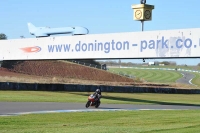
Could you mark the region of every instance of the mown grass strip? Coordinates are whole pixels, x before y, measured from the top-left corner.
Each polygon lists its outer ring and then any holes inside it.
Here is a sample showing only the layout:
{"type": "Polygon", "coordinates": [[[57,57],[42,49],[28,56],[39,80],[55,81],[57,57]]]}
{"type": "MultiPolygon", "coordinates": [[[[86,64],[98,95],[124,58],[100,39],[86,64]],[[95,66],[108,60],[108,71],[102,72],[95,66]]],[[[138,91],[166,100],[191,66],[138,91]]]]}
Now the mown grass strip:
{"type": "MultiPolygon", "coordinates": [[[[165,104],[174,105],[195,105],[199,106],[200,96],[199,94],[161,94],[141,93],[112,93],[102,92],[103,96],[101,100],[103,104],[156,104],[167,105],[165,104]]],[[[88,95],[92,93],[93,92],[56,92],[36,91],[0,91],[0,102],[65,102],[82,103],[86,103],[88,95]]]]}
{"type": "Polygon", "coordinates": [[[0,117],[0,132],[13,133],[29,132],[30,133],[36,132],[45,133],[86,133],[90,132],[101,133],[142,133],[140,132],[157,133],[199,133],[200,127],[200,119],[199,110],[186,110],[182,111],[127,111],[105,112],[89,112],[65,113],[43,114],[35,114],[18,116],[4,117],[0,117]]]}
{"type": "Polygon", "coordinates": [[[191,73],[195,75],[195,79],[194,77],[191,82],[196,85],[200,87],[200,73],[191,73]]]}
{"type": "Polygon", "coordinates": [[[151,82],[168,83],[175,83],[176,81],[177,80],[183,76],[179,73],[175,71],[163,70],[154,70],[150,69],[146,70],[147,69],[141,69],[125,68],[110,68],[110,71],[115,71],[117,73],[121,72],[124,73],[131,75],[133,75],[137,77],[142,78],[147,81],[151,82]],[[130,73],[127,73],[128,72],[130,73]]]}

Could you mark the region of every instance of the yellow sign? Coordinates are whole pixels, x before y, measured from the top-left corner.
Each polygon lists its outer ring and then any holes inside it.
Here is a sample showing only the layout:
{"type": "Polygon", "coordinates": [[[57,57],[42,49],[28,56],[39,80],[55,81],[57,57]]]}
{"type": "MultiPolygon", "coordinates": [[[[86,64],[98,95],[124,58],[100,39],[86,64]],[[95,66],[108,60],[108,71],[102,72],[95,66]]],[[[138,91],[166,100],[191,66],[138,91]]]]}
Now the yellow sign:
{"type": "Polygon", "coordinates": [[[143,21],[148,21],[152,20],[152,11],[154,8],[154,6],[153,5],[141,4],[137,4],[139,5],[134,5],[133,4],[132,9],[134,9],[134,20],[143,21]]]}
{"type": "Polygon", "coordinates": [[[136,10],[135,12],[135,16],[137,19],[141,19],[142,17],[142,11],[140,10],[136,10]]]}

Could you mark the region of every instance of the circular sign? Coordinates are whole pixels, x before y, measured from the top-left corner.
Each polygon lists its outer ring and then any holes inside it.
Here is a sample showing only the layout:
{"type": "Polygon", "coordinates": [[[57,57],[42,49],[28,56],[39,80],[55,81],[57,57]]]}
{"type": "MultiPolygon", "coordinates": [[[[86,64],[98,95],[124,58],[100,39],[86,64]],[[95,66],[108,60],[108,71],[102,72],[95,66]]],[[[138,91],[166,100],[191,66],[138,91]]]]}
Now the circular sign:
{"type": "Polygon", "coordinates": [[[151,17],[151,11],[147,10],[144,12],[144,15],[146,19],[150,19],[151,17]]]}
{"type": "Polygon", "coordinates": [[[142,13],[141,10],[136,10],[135,12],[135,16],[138,20],[139,19],[142,17],[142,13]]]}

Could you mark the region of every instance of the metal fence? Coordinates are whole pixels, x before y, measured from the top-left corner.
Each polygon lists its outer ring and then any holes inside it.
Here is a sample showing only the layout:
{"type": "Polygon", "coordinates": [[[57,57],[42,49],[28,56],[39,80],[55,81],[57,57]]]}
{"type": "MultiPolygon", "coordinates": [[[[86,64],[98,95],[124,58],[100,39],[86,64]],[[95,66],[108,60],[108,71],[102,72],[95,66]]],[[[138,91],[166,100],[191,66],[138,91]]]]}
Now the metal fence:
{"type": "MultiPolygon", "coordinates": [[[[109,72],[119,75],[124,76],[129,78],[133,78],[134,80],[135,76],[133,75],[131,75],[127,73],[125,73],[121,71],[117,71],[111,70],[113,71],[109,71],[109,72]]],[[[108,67],[108,69],[109,69],[109,68],[108,67]]]]}
{"type": "Polygon", "coordinates": [[[101,65],[97,65],[89,63],[81,62],[82,61],[71,60],[67,60],[70,62],[76,63],[82,65],[91,67],[104,70],[107,70],[107,68],[105,64],[101,65]]]}

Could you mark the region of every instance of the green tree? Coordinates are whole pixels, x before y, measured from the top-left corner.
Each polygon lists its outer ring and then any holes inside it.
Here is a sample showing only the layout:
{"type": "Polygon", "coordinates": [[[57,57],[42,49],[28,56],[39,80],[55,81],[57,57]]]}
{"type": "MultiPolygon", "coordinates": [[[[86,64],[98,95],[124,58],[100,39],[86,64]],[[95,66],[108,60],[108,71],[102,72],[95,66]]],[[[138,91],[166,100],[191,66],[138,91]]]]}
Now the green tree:
{"type": "Polygon", "coordinates": [[[0,34],[0,40],[6,40],[7,38],[7,36],[5,34],[1,33],[0,34]]]}
{"type": "MultiPolygon", "coordinates": [[[[0,40],[7,40],[7,36],[5,34],[1,33],[0,34],[0,40]]],[[[3,63],[4,64],[10,61],[5,62],[7,61],[0,61],[1,67],[3,67],[3,63]]]]}
{"type": "Polygon", "coordinates": [[[166,61],[162,61],[164,62],[161,62],[161,64],[168,65],[170,65],[170,62],[166,61]]]}

